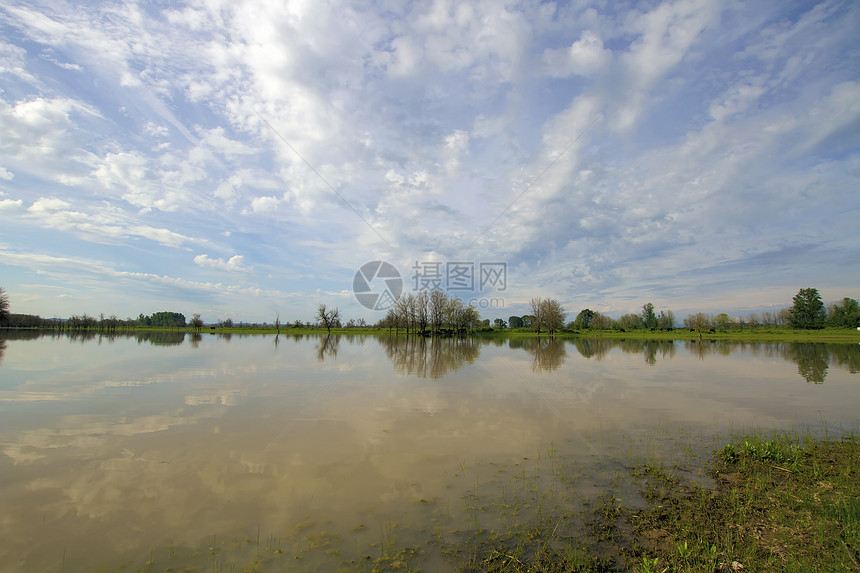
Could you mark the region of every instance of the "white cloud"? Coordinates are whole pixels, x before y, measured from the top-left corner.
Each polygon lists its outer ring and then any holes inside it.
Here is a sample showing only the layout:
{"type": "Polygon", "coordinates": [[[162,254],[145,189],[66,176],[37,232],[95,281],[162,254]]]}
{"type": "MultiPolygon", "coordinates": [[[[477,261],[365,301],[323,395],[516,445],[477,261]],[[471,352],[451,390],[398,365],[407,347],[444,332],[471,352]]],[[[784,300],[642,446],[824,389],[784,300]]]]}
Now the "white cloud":
{"type": "Polygon", "coordinates": [[[86,240],[99,243],[116,242],[125,238],[145,238],[164,246],[177,247],[187,243],[200,241],[164,228],[159,228],[141,224],[121,209],[107,204],[84,210],[73,209],[70,202],[55,197],[41,197],[25,210],[30,220],[44,227],[61,231],[74,231],[86,240]]]}
{"type": "Polygon", "coordinates": [[[651,95],[651,91],[659,81],[664,80],[683,59],[704,30],[718,21],[720,5],[714,0],[686,0],[677,2],[663,2],[651,11],[631,15],[629,19],[628,32],[636,35],[636,40],[631,44],[630,49],[618,56],[624,72],[624,85],[618,87],[618,94],[623,96],[611,117],[615,129],[626,130],[636,124],[651,95]]]}
{"type": "Polygon", "coordinates": [[[572,75],[579,75],[588,76],[603,70],[612,62],[612,51],[604,48],[602,40],[592,31],[587,31],[582,34],[581,38],[573,43],[567,48],[555,50],[548,49],[544,51],[543,58],[547,73],[554,77],[566,77],[572,75]]]}
{"type": "Polygon", "coordinates": [[[144,129],[145,133],[157,137],[166,137],[169,133],[169,129],[165,126],[157,124],[153,122],[148,122],[144,129]]]}
{"type": "MultiPolygon", "coordinates": [[[[89,242],[107,243],[116,259],[136,261],[127,272],[154,275],[147,260],[159,260],[158,277],[182,276],[188,257],[143,258],[140,253],[186,250],[191,243],[218,253],[243,252],[241,260],[200,255],[189,272],[257,267],[260,282],[240,287],[267,290],[266,282],[302,277],[305,291],[339,292],[358,256],[408,262],[430,251],[440,257],[503,257],[523,269],[520,288],[587,289],[591,296],[615,297],[674,281],[695,290],[698,280],[680,276],[687,269],[705,269],[704,258],[725,265],[771,248],[775,242],[835,245],[856,254],[843,213],[856,209],[859,88],[851,66],[860,8],[829,2],[779,12],[769,5],[687,0],[607,7],[591,1],[571,4],[425,1],[385,7],[341,3],[205,2],[161,10],[110,0],[95,7],[59,3],[39,5],[11,0],[3,8],[6,35],[0,45],[0,182],[16,199],[3,199],[4,225],[42,228],[58,253],[87,252],[89,242]],[[295,248],[276,250],[286,236],[295,248]],[[826,196],[829,208],[809,198],[826,196]]],[[[152,284],[170,286],[170,278],[150,279],[152,284]]]]}
{"type": "Polygon", "coordinates": [[[218,270],[231,271],[240,271],[244,272],[251,269],[243,265],[244,256],[239,255],[235,255],[226,260],[219,258],[211,258],[205,254],[194,256],[194,262],[199,266],[218,270]]]}
{"type": "Polygon", "coordinates": [[[729,117],[745,110],[764,94],[765,90],[762,86],[754,85],[750,83],[744,83],[734,86],[718,100],[712,101],[709,110],[711,117],[718,121],[722,121],[729,117]]]}
{"type": "Polygon", "coordinates": [[[0,142],[0,149],[4,154],[17,160],[18,169],[22,169],[29,162],[35,162],[37,168],[54,161],[65,165],[69,159],[83,161],[84,154],[71,131],[76,127],[71,117],[74,113],[95,116],[100,115],[92,107],[79,101],[66,98],[50,98],[36,97],[18,101],[11,105],[0,98],[0,131],[4,135],[0,142]]]}
{"type": "Polygon", "coordinates": [[[277,197],[271,196],[263,196],[254,198],[251,203],[251,210],[255,213],[267,213],[276,210],[281,201],[277,197]]]}
{"type": "Polygon", "coordinates": [[[23,204],[23,200],[2,199],[0,202],[0,210],[4,210],[11,211],[17,210],[21,208],[23,204]]]}

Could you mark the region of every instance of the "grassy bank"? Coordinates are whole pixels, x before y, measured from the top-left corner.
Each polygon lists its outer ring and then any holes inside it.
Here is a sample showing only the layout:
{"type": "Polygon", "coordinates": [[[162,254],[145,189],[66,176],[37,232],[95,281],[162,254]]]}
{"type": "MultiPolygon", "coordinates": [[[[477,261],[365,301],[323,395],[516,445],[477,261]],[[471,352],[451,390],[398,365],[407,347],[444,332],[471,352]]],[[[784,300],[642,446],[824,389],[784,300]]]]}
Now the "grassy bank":
{"type": "MultiPolygon", "coordinates": [[[[754,328],[701,331],[702,341],[777,342],[860,342],[860,330],[844,328],[829,328],[818,330],[799,330],[786,327],[771,328],[754,328]]],[[[199,330],[199,334],[246,334],[295,336],[312,334],[369,335],[406,335],[404,330],[390,331],[386,328],[367,327],[363,328],[333,328],[330,333],[325,328],[281,326],[279,330],[273,325],[228,326],[206,326],[199,330]]],[[[615,330],[595,331],[562,330],[553,336],[557,339],[595,338],[616,339],[667,340],[699,340],[700,333],[684,328],[677,328],[671,331],[632,330],[623,332],[615,330]]],[[[69,329],[52,329],[57,332],[121,334],[153,332],[179,332],[196,333],[190,328],[134,326],[121,328],[111,331],[101,331],[96,328],[79,330],[69,329]]],[[[472,332],[473,336],[492,338],[537,338],[539,334],[529,329],[498,329],[486,327],[472,332]]],[[[41,331],[46,329],[36,328],[5,328],[9,331],[41,331]]],[[[540,338],[548,338],[547,333],[541,333],[540,338]]]]}
{"type": "Polygon", "coordinates": [[[627,507],[611,490],[601,494],[578,531],[571,533],[566,523],[575,516],[555,516],[507,532],[485,543],[458,567],[462,571],[506,572],[630,571],[860,571],[860,442],[857,435],[821,441],[782,434],[766,439],[760,435],[737,438],[716,454],[710,470],[715,483],[713,490],[677,477],[679,469],[647,464],[633,467],[631,474],[648,504],[643,508],[627,507]]]}
{"type": "MultiPolygon", "coordinates": [[[[818,330],[799,330],[786,327],[782,328],[754,328],[701,331],[702,341],[714,340],[737,341],[782,342],[860,342],[860,330],[844,328],[830,328],[818,330]]],[[[670,331],[652,331],[644,329],[625,331],[612,330],[598,331],[586,331],[564,330],[555,334],[555,337],[564,339],[588,337],[612,339],[673,340],[698,340],[700,333],[683,328],[677,328],[670,331]]],[[[482,336],[526,337],[537,337],[536,332],[526,329],[516,329],[512,330],[496,330],[478,333],[482,336]]],[[[541,336],[546,337],[545,333],[541,336]]]]}
{"type": "MultiPolygon", "coordinates": [[[[704,331],[700,334],[703,340],[749,341],[772,342],[860,342],[860,331],[853,329],[798,330],[789,328],[747,328],[710,332],[704,331]]],[[[625,332],[609,330],[605,331],[562,331],[555,334],[555,338],[566,339],[593,337],[612,339],[673,340],[699,340],[699,333],[680,328],[669,331],[634,330],[625,332]]],[[[236,334],[277,334],[274,326],[258,326],[238,327],[234,326],[229,328],[209,327],[202,329],[201,333],[236,334]]],[[[486,329],[476,331],[472,334],[480,337],[525,338],[538,338],[537,332],[527,329],[486,329]]],[[[367,328],[333,328],[331,334],[369,335],[380,334],[389,335],[389,329],[367,328]]],[[[280,335],[327,334],[325,328],[305,327],[280,327],[280,335]]],[[[396,333],[401,336],[405,336],[405,332],[401,330],[396,333]]],[[[542,332],[541,337],[546,338],[547,334],[542,332]]]]}

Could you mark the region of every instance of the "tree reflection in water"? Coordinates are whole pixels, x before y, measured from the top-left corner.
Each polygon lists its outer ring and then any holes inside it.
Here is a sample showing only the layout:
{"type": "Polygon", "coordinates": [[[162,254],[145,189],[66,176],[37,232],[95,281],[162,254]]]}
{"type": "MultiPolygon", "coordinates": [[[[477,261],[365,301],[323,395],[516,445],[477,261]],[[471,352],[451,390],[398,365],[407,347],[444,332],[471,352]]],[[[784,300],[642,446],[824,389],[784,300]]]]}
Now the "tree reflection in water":
{"type": "Polygon", "coordinates": [[[564,363],[566,356],[566,342],[554,338],[528,338],[510,339],[509,348],[521,348],[532,355],[532,369],[535,373],[558,370],[564,363]]]}
{"type": "Polygon", "coordinates": [[[394,366],[395,371],[401,374],[416,375],[420,377],[436,379],[441,378],[464,367],[468,363],[472,363],[478,358],[482,342],[474,338],[452,338],[413,336],[385,336],[377,338],[394,366]]]}
{"type": "Polygon", "coordinates": [[[316,346],[317,355],[318,361],[322,362],[329,358],[333,359],[337,357],[341,337],[338,335],[332,335],[328,334],[320,337],[316,346]]]}
{"type": "MultiPolygon", "coordinates": [[[[671,359],[682,346],[691,355],[703,360],[709,356],[727,356],[736,351],[766,358],[777,358],[794,362],[801,377],[809,383],[822,384],[831,366],[836,366],[854,373],[860,373],[860,345],[840,343],[696,341],[682,341],[635,339],[609,339],[598,337],[583,337],[564,339],[542,337],[490,338],[469,337],[444,338],[416,336],[324,335],[295,333],[280,335],[297,343],[310,336],[317,339],[316,352],[319,361],[336,358],[342,338],[352,345],[363,345],[371,338],[379,342],[398,373],[436,379],[456,371],[473,362],[479,357],[482,345],[508,346],[512,350],[520,349],[531,355],[533,372],[550,372],[560,369],[566,362],[568,348],[573,347],[585,359],[603,360],[616,348],[627,354],[641,354],[648,365],[655,365],[659,359],[671,359]]],[[[136,340],[140,344],[147,343],[158,346],[178,346],[189,340],[192,347],[198,348],[205,339],[199,334],[180,331],[156,331],[125,333],[73,332],[0,330],[0,363],[7,354],[11,342],[34,340],[46,337],[67,339],[74,342],[111,342],[119,338],[136,340]]],[[[231,337],[246,338],[260,335],[219,333],[216,339],[229,342],[231,337]]],[[[276,349],[281,338],[277,335],[274,339],[276,349]]]]}

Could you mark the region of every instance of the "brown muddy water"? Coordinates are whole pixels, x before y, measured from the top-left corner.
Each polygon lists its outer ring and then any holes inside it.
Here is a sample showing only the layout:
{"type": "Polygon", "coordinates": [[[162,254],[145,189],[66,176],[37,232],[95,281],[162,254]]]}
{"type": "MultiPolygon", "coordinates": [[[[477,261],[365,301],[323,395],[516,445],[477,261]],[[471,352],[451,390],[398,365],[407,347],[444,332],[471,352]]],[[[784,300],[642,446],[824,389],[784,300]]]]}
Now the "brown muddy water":
{"type": "Polygon", "coordinates": [[[285,571],[456,570],[461,553],[451,549],[539,517],[586,512],[601,491],[619,488],[630,466],[644,460],[678,465],[705,482],[702,465],[730,432],[758,428],[837,434],[860,424],[860,345],[716,343],[583,340],[435,340],[380,336],[242,336],[167,334],[74,337],[0,332],[0,571],[285,571]]]}

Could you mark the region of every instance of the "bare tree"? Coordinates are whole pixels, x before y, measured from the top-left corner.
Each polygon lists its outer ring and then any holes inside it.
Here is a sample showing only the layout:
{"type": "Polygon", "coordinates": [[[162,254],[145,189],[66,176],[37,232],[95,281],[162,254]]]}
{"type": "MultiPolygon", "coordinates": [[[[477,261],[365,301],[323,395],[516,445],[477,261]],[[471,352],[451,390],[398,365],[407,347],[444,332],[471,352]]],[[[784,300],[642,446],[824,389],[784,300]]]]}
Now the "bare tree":
{"type": "Polygon", "coordinates": [[[191,322],[190,320],[189,325],[195,332],[199,332],[203,326],[203,322],[200,313],[195,313],[192,317],[191,322]]]}
{"type": "Polygon", "coordinates": [[[325,304],[321,304],[318,309],[317,317],[330,334],[331,328],[335,326],[339,323],[339,308],[328,310],[325,304]]]}
{"type": "Polygon", "coordinates": [[[444,321],[445,309],[447,298],[443,292],[435,288],[430,294],[430,299],[429,303],[430,309],[430,324],[434,332],[438,333],[442,326],[444,321]]]}
{"type": "Polygon", "coordinates": [[[565,313],[561,304],[556,299],[543,299],[540,304],[540,319],[543,325],[547,330],[550,335],[553,335],[564,326],[565,313]]]}
{"type": "Polygon", "coordinates": [[[414,298],[416,323],[418,331],[422,333],[426,331],[430,320],[430,300],[427,291],[422,291],[414,298]]]}
{"type": "Polygon", "coordinates": [[[690,314],[684,321],[685,326],[695,329],[699,336],[699,340],[701,340],[701,330],[707,328],[711,328],[711,319],[706,313],[697,313],[695,314],[690,314]]]}
{"type": "Polygon", "coordinates": [[[612,322],[611,318],[599,312],[595,311],[591,318],[590,325],[592,329],[600,331],[601,330],[607,330],[611,328],[612,322]]]}
{"type": "Polygon", "coordinates": [[[8,321],[10,316],[9,309],[10,307],[9,298],[5,290],[0,286],[0,323],[8,321]]]}
{"type": "Polygon", "coordinates": [[[540,297],[533,297],[530,301],[531,314],[534,317],[531,325],[536,331],[539,336],[543,325],[543,299],[540,297]]]}
{"type": "Polygon", "coordinates": [[[276,317],[275,321],[276,331],[278,335],[280,332],[280,318],[279,313],[276,313],[276,317]]]}

